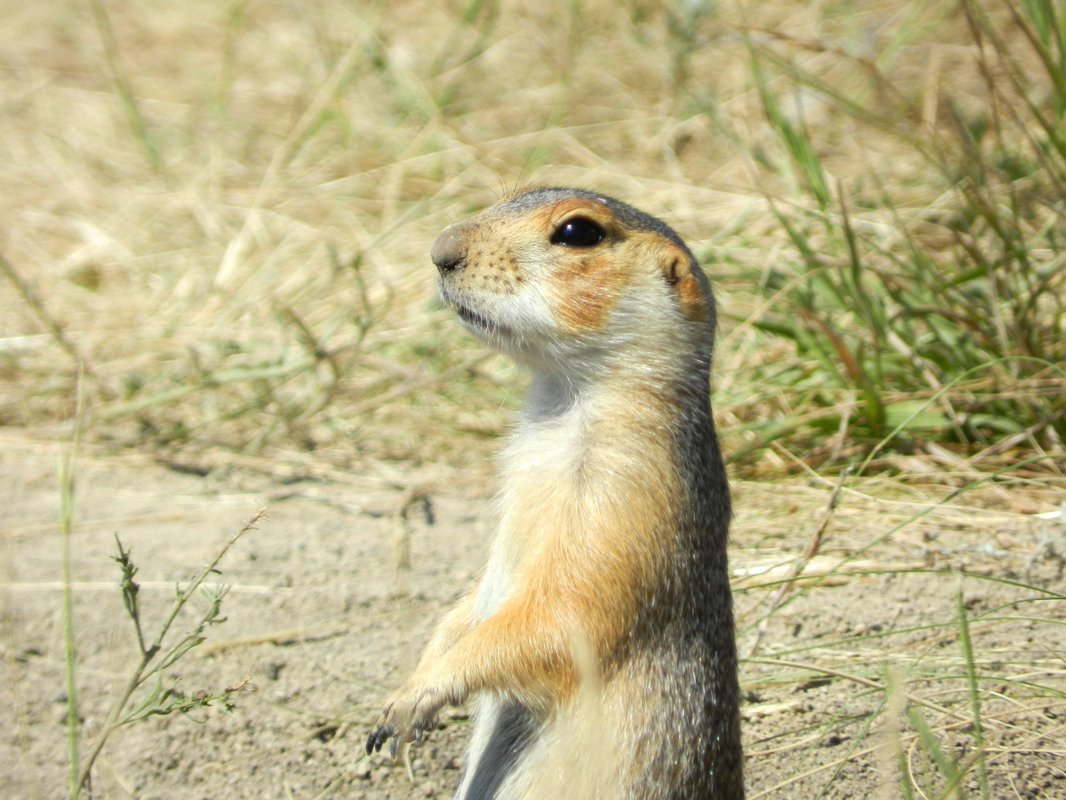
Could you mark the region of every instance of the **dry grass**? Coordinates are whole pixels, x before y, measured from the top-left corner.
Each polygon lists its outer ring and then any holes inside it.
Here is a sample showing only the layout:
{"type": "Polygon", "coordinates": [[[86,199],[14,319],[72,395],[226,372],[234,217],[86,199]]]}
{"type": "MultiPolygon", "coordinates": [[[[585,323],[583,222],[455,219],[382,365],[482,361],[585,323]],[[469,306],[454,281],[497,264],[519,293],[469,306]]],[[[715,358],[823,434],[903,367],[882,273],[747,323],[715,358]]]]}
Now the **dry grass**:
{"type": "MultiPolygon", "coordinates": [[[[373,459],[481,461],[480,441],[502,428],[500,410],[516,403],[519,380],[507,364],[479,354],[436,306],[426,249],[441,226],[527,182],[579,184],[614,193],[670,220],[708,260],[726,314],[718,363],[718,410],[744,463],[792,469],[765,445],[800,428],[808,432],[785,450],[810,447],[810,419],[819,438],[855,417],[855,393],[839,392],[820,410],[797,384],[765,377],[808,368],[812,355],[763,330],[793,299],[776,285],[793,269],[793,246],[773,210],[811,200],[753,80],[751,52],[770,70],[776,58],[867,108],[921,113],[917,131],[951,127],[945,108],[987,109],[988,94],[962,14],[936,4],[881,2],[851,10],[786,2],[739,9],[740,17],[708,5],[582,3],[526,9],[474,2],[433,8],[215,4],[153,9],[94,3],[8,9],[4,22],[12,43],[5,56],[2,184],[6,219],[0,329],[0,422],[28,427],[68,419],[78,359],[86,372],[94,436],[190,453],[216,446],[246,452],[312,451],[341,466],[373,459]]],[[[765,87],[780,94],[780,113],[802,128],[821,174],[855,204],[872,195],[862,187],[891,187],[894,205],[853,209],[854,225],[900,238],[899,217],[929,227],[927,210],[959,205],[910,140],[778,70],[765,87]]],[[[990,0],[989,9],[1005,21],[1008,8],[990,0]]]]}

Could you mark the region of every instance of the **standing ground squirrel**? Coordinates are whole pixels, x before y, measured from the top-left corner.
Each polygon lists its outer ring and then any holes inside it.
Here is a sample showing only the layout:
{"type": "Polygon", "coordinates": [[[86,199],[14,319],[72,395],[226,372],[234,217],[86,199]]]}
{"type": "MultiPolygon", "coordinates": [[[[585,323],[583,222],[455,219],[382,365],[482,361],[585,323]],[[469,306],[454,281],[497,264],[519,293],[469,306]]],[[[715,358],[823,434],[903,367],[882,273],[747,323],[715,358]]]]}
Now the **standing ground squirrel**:
{"type": "Polygon", "coordinates": [[[710,410],[709,379],[716,311],[708,282],[689,249],[669,226],[617,200],[573,188],[539,188],[524,192],[442,232],[430,253],[440,273],[440,293],[470,331],[530,368],[534,376],[522,417],[503,455],[499,529],[481,582],[443,619],[408,683],[392,697],[366,751],[422,739],[441,708],[478,694],[480,706],[458,798],[651,800],[744,797],[733,616],[725,543],[731,513],[729,491],[710,410]]]}

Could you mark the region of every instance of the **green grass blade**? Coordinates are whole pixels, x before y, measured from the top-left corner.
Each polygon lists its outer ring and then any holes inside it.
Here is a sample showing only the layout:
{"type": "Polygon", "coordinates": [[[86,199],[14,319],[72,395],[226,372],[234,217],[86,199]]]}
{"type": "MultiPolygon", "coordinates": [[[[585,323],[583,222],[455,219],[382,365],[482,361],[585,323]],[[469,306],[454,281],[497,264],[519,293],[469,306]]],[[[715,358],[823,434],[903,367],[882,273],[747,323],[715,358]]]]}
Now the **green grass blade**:
{"type": "Polygon", "coordinates": [[[73,799],[79,797],[82,787],[80,751],[80,731],[76,674],[75,624],[73,607],[71,538],[73,523],[76,460],[81,429],[82,405],[82,383],[80,373],[76,385],[76,406],[74,418],[74,430],[69,449],[60,459],[59,468],[60,500],[60,533],[62,584],[64,656],[64,675],[66,698],[66,728],[68,771],[68,797],[73,799]]]}
{"type": "Polygon", "coordinates": [[[972,712],[972,732],[975,750],[978,778],[982,800],[989,800],[989,789],[979,687],[973,647],[963,591],[962,574],[957,572],[956,604],[957,608],[960,645],[962,649],[972,712]]]}

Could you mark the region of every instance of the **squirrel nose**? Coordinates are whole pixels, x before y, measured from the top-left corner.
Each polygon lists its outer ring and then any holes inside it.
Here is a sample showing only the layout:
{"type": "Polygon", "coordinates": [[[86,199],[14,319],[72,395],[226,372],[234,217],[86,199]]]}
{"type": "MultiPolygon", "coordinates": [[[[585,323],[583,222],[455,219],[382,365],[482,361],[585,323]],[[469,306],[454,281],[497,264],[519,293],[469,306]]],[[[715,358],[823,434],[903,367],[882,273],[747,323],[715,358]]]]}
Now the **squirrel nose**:
{"type": "Polygon", "coordinates": [[[431,258],[441,275],[454,271],[462,266],[466,257],[466,251],[463,224],[454,224],[449,226],[438,236],[431,249],[431,258]]]}

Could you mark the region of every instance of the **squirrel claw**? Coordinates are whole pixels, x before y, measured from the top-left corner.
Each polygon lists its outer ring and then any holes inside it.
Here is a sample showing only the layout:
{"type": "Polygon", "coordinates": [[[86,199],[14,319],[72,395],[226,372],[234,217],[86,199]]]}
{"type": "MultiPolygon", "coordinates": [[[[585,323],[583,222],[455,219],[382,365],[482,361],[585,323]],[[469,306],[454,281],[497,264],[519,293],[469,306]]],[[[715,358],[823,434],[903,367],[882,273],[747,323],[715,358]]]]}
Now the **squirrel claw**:
{"type": "Polygon", "coordinates": [[[425,733],[433,723],[431,721],[421,724],[415,724],[409,732],[401,734],[399,729],[394,722],[384,722],[379,724],[368,736],[366,743],[366,751],[368,755],[381,751],[384,744],[391,738],[389,753],[394,759],[397,755],[400,745],[410,742],[419,745],[423,744],[425,733]]]}
{"type": "MultiPolygon", "coordinates": [[[[393,725],[379,724],[376,729],[369,734],[366,744],[366,751],[369,756],[374,752],[380,752],[382,746],[390,737],[396,735],[396,729],[393,725]]],[[[397,740],[394,740],[392,747],[392,753],[395,755],[397,740]]]]}

